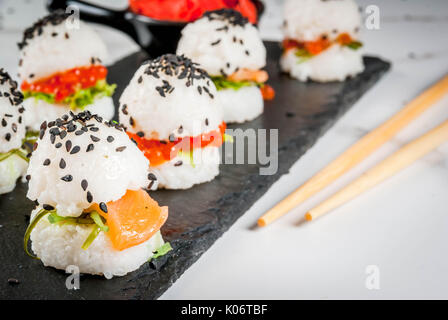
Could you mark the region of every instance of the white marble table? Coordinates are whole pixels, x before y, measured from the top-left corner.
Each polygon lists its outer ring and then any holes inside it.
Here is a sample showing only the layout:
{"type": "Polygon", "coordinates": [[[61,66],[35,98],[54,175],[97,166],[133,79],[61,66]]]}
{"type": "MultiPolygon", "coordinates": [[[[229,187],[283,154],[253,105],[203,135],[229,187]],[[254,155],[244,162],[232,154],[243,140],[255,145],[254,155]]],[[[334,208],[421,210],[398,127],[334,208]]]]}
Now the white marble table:
{"type": "MultiPolygon", "coordinates": [[[[306,210],[404,144],[448,118],[448,96],[404,130],[393,140],[333,186],[308,201],[268,228],[257,230],[252,228],[258,217],[363,135],[384,121],[425,88],[448,71],[448,4],[445,0],[429,1],[410,0],[406,1],[364,0],[358,2],[364,7],[373,3],[381,9],[381,30],[362,31],[366,53],[379,55],[393,62],[393,69],[371,90],[311,149],[276,184],[163,295],[162,299],[216,299],[220,298],[325,299],[367,298],[372,299],[407,298],[448,298],[448,144],[444,145],[394,177],[325,217],[312,223],[299,224],[306,210]],[[368,266],[374,266],[379,273],[379,289],[368,289],[366,285],[368,266]]],[[[17,59],[16,43],[24,26],[44,13],[42,0],[22,1],[0,0],[0,65],[15,74],[17,59]]],[[[281,0],[267,0],[267,12],[261,24],[261,32],[265,39],[281,39],[281,0]]],[[[137,50],[137,46],[122,34],[103,27],[97,27],[111,51],[111,61],[137,50]]],[[[116,6],[124,5],[122,0],[107,1],[116,6]]]]}

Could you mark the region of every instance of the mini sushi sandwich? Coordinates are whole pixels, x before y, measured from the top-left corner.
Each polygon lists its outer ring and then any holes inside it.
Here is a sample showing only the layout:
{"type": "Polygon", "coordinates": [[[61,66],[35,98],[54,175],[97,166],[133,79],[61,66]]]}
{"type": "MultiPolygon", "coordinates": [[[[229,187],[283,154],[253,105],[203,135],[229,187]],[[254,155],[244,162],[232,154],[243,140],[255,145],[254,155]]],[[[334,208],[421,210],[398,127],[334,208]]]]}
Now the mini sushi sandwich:
{"type": "Polygon", "coordinates": [[[330,0],[326,1],[316,0],[287,0],[285,4],[284,17],[284,36],[283,47],[284,51],[280,62],[282,70],[288,73],[293,77],[301,81],[313,80],[318,82],[343,81],[348,77],[356,75],[364,70],[363,60],[360,49],[363,45],[358,39],[361,22],[361,17],[357,4],[352,0],[330,0]]]}
{"type": "Polygon", "coordinates": [[[25,174],[28,164],[28,159],[25,151],[21,149],[25,135],[25,126],[23,116],[25,110],[22,104],[23,100],[23,96],[17,89],[17,82],[13,81],[9,75],[4,69],[0,69],[0,194],[11,192],[15,187],[17,179],[25,174]]]}
{"type": "Polygon", "coordinates": [[[24,104],[27,111],[26,124],[29,130],[38,131],[41,123],[60,117],[71,110],[76,113],[86,109],[108,120],[114,116],[114,105],[111,97],[116,86],[107,83],[106,78],[108,71],[103,62],[107,57],[106,46],[100,38],[91,27],[84,23],[79,21],[79,26],[72,26],[69,15],[62,11],[56,11],[39,20],[24,32],[22,41],[18,44],[20,49],[19,76],[22,82],[21,89],[25,98],[24,104]]]}
{"type": "Polygon", "coordinates": [[[148,172],[149,162],[120,126],[112,122],[105,122],[101,117],[86,111],[75,115],[71,113],[48,123],[42,123],[38,140],[34,147],[26,177],[29,182],[27,197],[37,204],[31,215],[31,221],[24,238],[24,246],[28,255],[28,239],[32,241],[31,249],[45,266],[63,269],[70,265],[76,265],[82,273],[103,275],[107,278],[124,275],[138,268],[156,254],[169,249],[169,244],[164,244],[160,231],[168,216],[168,208],[159,206],[143,188],[154,188],[157,179],[148,172]]]}
{"type": "Polygon", "coordinates": [[[186,189],[196,184],[209,181],[219,174],[219,163],[221,159],[219,149],[224,140],[225,124],[222,119],[221,107],[216,98],[217,90],[207,73],[186,57],[168,54],[145,63],[138,69],[120,98],[119,118],[122,125],[126,127],[128,134],[138,145],[150,162],[152,172],[157,176],[160,188],[175,189],[186,189]]]}
{"type": "Polygon", "coordinates": [[[230,123],[234,122],[239,123],[252,120],[262,114],[264,105],[263,98],[271,100],[274,96],[274,90],[265,83],[268,79],[267,71],[261,70],[266,64],[266,50],[256,27],[252,24],[238,12],[230,9],[224,9],[205,13],[201,19],[187,25],[182,31],[182,35],[177,48],[177,54],[184,54],[195,62],[208,72],[216,86],[223,109],[223,117],[225,122],[230,123]]]}

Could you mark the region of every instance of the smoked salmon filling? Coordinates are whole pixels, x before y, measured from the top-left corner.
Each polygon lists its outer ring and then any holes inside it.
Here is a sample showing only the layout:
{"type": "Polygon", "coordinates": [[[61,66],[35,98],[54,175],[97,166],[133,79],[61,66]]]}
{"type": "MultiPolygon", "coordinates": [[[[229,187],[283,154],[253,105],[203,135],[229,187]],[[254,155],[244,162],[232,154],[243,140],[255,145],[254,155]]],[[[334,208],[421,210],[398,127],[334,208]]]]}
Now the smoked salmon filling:
{"type": "Polygon", "coordinates": [[[116,86],[107,84],[106,77],[108,72],[106,67],[99,65],[90,65],[92,66],[78,67],[54,74],[48,77],[37,80],[31,83],[24,81],[20,87],[26,99],[32,97],[46,101],[53,104],[58,103],[69,105],[71,109],[81,109],[86,106],[92,104],[96,98],[107,96],[112,96],[116,86]]]}
{"type": "Polygon", "coordinates": [[[33,257],[28,250],[28,243],[31,232],[37,224],[42,218],[46,217],[51,224],[56,224],[61,226],[69,224],[92,226],[92,230],[89,236],[82,245],[82,249],[87,250],[99,234],[100,232],[104,232],[109,238],[114,249],[120,251],[140,244],[150,239],[163,225],[166,221],[168,216],[168,207],[160,207],[157,202],[150,197],[146,191],[140,189],[138,190],[128,190],[124,196],[118,200],[106,203],[94,204],[87,209],[78,217],[69,217],[59,216],[55,208],[49,205],[43,205],[43,209],[37,213],[33,220],[27,228],[24,239],[24,248],[27,254],[33,257]]]}
{"type": "Polygon", "coordinates": [[[255,85],[259,87],[261,91],[264,100],[272,100],[275,96],[275,92],[273,88],[265,83],[268,80],[269,76],[267,72],[263,70],[240,69],[229,76],[212,76],[211,78],[215,85],[218,91],[225,89],[229,89],[238,90],[244,87],[253,86],[255,85]]]}
{"type": "Polygon", "coordinates": [[[332,45],[337,44],[348,47],[354,50],[356,50],[362,47],[362,43],[353,39],[348,33],[342,33],[334,40],[330,41],[327,36],[323,36],[315,41],[310,41],[302,42],[292,39],[287,39],[283,40],[282,45],[285,52],[292,49],[297,49],[296,55],[300,57],[311,57],[317,55],[321,53],[332,45]]]}
{"type": "Polygon", "coordinates": [[[152,167],[158,166],[177,157],[180,152],[185,153],[191,153],[194,149],[203,148],[210,146],[218,147],[222,145],[225,140],[225,136],[226,124],[223,122],[218,129],[194,137],[190,136],[177,138],[173,137],[168,140],[145,139],[141,133],[134,134],[134,133],[127,132],[128,136],[136,142],[138,147],[144,154],[149,161],[152,167]]]}

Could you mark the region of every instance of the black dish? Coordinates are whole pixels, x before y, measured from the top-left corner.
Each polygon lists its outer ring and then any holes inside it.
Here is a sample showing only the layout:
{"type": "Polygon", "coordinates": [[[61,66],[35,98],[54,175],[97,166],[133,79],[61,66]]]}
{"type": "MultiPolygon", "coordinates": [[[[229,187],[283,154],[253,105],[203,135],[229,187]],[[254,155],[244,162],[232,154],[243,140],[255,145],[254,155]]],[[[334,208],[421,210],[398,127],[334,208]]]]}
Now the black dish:
{"type": "MultiPolygon", "coordinates": [[[[50,11],[61,9],[65,10],[69,6],[75,6],[79,8],[80,12],[80,18],[85,21],[103,24],[125,32],[145,50],[154,57],[167,53],[174,53],[181,35],[181,31],[186,24],[183,22],[175,22],[158,20],[134,13],[128,8],[124,10],[113,10],[86,2],[81,0],[48,0],[47,6],[50,11]]],[[[259,19],[264,11],[264,3],[260,0],[252,0],[256,5],[258,12],[259,19]]]]}
{"type": "MultiPolygon", "coordinates": [[[[390,67],[389,63],[375,57],[364,57],[366,68],[363,73],[347,81],[322,84],[312,82],[304,83],[293,80],[286,75],[279,73],[277,65],[281,52],[279,43],[267,42],[268,61],[267,70],[277,95],[275,99],[266,103],[264,114],[253,121],[240,125],[231,125],[230,128],[279,129],[278,146],[278,171],[275,175],[259,176],[259,165],[221,165],[220,174],[215,180],[183,191],[163,190],[149,193],[161,204],[169,206],[170,215],[167,222],[162,228],[163,237],[175,248],[167,255],[144,265],[140,269],[125,276],[106,280],[102,277],[86,275],[81,277],[80,290],[67,290],[65,286],[66,274],[62,271],[44,267],[40,261],[29,258],[23,250],[23,235],[28,224],[28,219],[34,203],[26,199],[27,184],[19,183],[16,189],[11,193],[0,196],[0,287],[0,299],[154,299],[161,295],[240,217],[314,144],[363,94],[379,80],[390,67]],[[9,284],[7,279],[18,279],[19,284],[9,284]]],[[[109,81],[118,85],[114,99],[117,107],[117,100],[142,61],[148,58],[146,53],[140,52],[131,55],[110,67],[109,81]]]]}

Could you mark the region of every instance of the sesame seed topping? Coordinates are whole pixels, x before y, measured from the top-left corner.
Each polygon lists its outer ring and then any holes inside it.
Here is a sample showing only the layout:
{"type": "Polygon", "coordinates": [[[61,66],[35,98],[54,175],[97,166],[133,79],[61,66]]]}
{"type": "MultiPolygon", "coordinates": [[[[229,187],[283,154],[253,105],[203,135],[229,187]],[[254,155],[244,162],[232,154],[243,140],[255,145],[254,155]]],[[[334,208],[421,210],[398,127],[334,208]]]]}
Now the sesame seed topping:
{"type": "Polygon", "coordinates": [[[61,178],[61,180],[62,180],[66,182],[71,182],[73,180],[73,176],[69,174],[70,175],[67,175],[61,178]]]}
{"type": "Polygon", "coordinates": [[[44,160],[43,165],[45,166],[49,166],[51,162],[50,159],[49,160],[48,158],[44,160]]]}
{"type": "Polygon", "coordinates": [[[108,213],[107,205],[103,202],[102,201],[99,205],[99,207],[104,213],[108,213]]]}
{"type": "Polygon", "coordinates": [[[88,187],[88,183],[87,180],[83,179],[81,182],[81,186],[84,191],[86,191],[87,187],[88,187]]]}
{"type": "Polygon", "coordinates": [[[59,164],[59,166],[62,170],[63,169],[66,167],[66,163],[64,159],[62,157],[59,164]]]}

